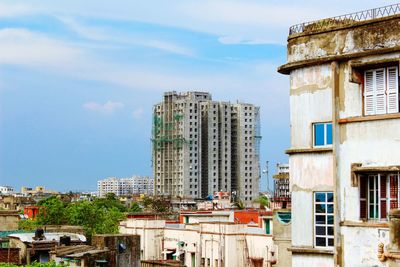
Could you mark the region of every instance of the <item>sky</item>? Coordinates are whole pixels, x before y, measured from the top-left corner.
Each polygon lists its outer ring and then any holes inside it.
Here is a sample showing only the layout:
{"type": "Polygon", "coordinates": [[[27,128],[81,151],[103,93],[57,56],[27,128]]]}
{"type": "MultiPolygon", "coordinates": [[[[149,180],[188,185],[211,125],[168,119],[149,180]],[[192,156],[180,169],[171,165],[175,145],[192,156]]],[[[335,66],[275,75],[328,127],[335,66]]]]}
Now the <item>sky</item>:
{"type": "MultiPolygon", "coordinates": [[[[152,106],[161,101],[164,91],[210,91],[214,100],[252,103],[261,107],[261,169],[269,162],[270,177],[275,170],[276,163],[289,161],[284,151],[290,147],[289,96],[289,77],[277,73],[276,68],[285,63],[287,34],[290,25],[391,4],[391,1],[332,1],[242,0],[148,0],[144,1],[126,0],[111,1],[93,0],[23,0],[0,1],[0,185],[12,185],[18,191],[20,187],[42,185],[48,188],[63,191],[84,191],[96,189],[96,181],[110,176],[125,177],[136,175],[151,175],[151,128],[152,106]]],[[[262,174],[261,190],[267,187],[266,175],[262,174]]]]}

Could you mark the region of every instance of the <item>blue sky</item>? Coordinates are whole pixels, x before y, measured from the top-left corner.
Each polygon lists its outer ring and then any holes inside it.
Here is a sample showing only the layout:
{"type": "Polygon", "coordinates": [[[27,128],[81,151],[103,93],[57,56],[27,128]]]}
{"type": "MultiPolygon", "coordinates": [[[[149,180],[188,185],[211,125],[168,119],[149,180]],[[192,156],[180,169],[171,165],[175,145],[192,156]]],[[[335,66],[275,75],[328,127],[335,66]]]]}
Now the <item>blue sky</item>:
{"type": "MultiPolygon", "coordinates": [[[[287,162],[284,152],[290,146],[289,119],[289,77],[278,74],[275,69],[286,61],[286,41],[289,25],[390,4],[389,1],[291,1],[176,0],[132,1],[67,0],[63,1],[46,0],[0,1],[0,183],[16,187],[41,185],[58,190],[94,190],[98,179],[110,176],[151,175],[151,145],[150,141],[152,105],[160,101],[164,91],[202,90],[211,92],[214,100],[251,102],[261,107],[262,139],[262,169],[266,160],[270,160],[270,170],[274,171],[276,162],[287,162]]],[[[263,176],[262,187],[267,184],[263,176]]]]}

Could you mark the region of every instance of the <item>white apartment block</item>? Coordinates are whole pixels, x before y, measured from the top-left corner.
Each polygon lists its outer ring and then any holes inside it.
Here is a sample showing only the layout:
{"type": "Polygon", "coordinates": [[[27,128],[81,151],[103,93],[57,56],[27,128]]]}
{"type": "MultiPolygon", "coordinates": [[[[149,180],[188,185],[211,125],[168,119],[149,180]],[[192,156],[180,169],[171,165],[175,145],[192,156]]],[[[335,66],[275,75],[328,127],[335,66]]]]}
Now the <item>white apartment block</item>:
{"type": "Polygon", "coordinates": [[[0,186],[0,195],[10,195],[14,193],[14,188],[10,186],[0,186]]]}
{"type": "Polygon", "coordinates": [[[117,196],[125,196],[135,194],[153,194],[154,188],[154,181],[151,177],[143,176],[135,176],[128,178],[122,178],[110,177],[106,179],[97,182],[98,192],[98,197],[104,197],[109,193],[113,193],[117,196]]]}
{"type": "Polygon", "coordinates": [[[155,178],[155,193],[159,195],[167,195],[198,198],[205,197],[217,191],[235,191],[239,197],[245,201],[250,201],[258,196],[258,182],[260,177],[259,164],[259,142],[261,138],[259,128],[259,108],[249,104],[212,101],[210,93],[200,92],[188,92],[184,93],[168,92],[164,94],[164,101],[154,106],[153,129],[152,133],[153,149],[153,174],[155,178]]]}
{"type": "Polygon", "coordinates": [[[288,62],[277,70],[282,73],[290,75],[290,107],[291,147],[288,151],[290,168],[290,184],[292,195],[292,266],[360,266],[399,266],[399,233],[392,231],[396,222],[393,212],[398,212],[400,197],[400,118],[399,101],[400,15],[400,5],[394,5],[339,17],[292,26],[288,40],[288,62]]]}

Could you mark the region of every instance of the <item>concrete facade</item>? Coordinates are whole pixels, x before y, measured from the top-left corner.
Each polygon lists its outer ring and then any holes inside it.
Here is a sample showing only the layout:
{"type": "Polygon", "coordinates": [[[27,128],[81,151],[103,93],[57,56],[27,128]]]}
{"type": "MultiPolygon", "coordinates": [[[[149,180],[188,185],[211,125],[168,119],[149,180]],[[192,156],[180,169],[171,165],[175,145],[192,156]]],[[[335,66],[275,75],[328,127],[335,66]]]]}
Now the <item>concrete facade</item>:
{"type": "Polygon", "coordinates": [[[251,266],[268,266],[267,260],[271,258],[270,251],[274,246],[272,240],[272,235],[265,234],[261,228],[248,226],[244,224],[238,224],[223,222],[211,222],[195,224],[166,224],[164,220],[141,220],[129,219],[121,223],[120,228],[120,233],[127,233],[141,235],[141,260],[150,260],[176,259],[181,261],[186,266],[192,266],[197,267],[204,266],[217,267],[228,266],[232,267],[251,266]]]}
{"type": "Polygon", "coordinates": [[[17,230],[18,228],[18,223],[20,219],[19,213],[15,211],[0,211],[0,231],[8,231],[17,230]]]}
{"type": "Polygon", "coordinates": [[[249,202],[258,196],[260,172],[259,167],[259,143],[260,139],[259,126],[259,108],[251,104],[222,102],[212,101],[210,93],[200,92],[189,92],[185,93],[167,92],[164,96],[164,101],[154,106],[153,111],[154,116],[152,137],[153,145],[153,172],[155,179],[155,194],[160,195],[167,195],[196,198],[205,197],[219,191],[233,192],[243,200],[249,202]]]}
{"type": "MultiPolygon", "coordinates": [[[[288,63],[278,68],[279,73],[290,74],[291,147],[287,152],[290,156],[289,160],[292,196],[292,240],[293,266],[399,266],[393,261],[389,260],[382,262],[378,259],[376,251],[380,242],[387,246],[389,241],[387,214],[389,210],[398,208],[398,185],[400,165],[400,126],[398,72],[400,53],[400,15],[394,15],[358,22],[349,20],[327,19],[305,25],[300,32],[291,34],[288,39],[288,63]],[[327,228],[334,227],[333,243],[322,246],[323,242],[318,240],[318,223],[321,205],[327,205],[323,211],[329,213],[325,209],[334,203],[334,223],[327,228]],[[323,193],[333,193],[333,203],[317,204],[324,199],[323,193]],[[325,141],[331,138],[331,141],[318,146],[318,131],[325,134],[325,141]],[[324,125],[325,132],[317,128],[317,124],[324,125]],[[372,193],[378,196],[373,198],[372,193]]],[[[380,12],[384,9],[376,9],[368,12],[380,12]]],[[[330,214],[324,220],[330,218],[330,214]]]]}

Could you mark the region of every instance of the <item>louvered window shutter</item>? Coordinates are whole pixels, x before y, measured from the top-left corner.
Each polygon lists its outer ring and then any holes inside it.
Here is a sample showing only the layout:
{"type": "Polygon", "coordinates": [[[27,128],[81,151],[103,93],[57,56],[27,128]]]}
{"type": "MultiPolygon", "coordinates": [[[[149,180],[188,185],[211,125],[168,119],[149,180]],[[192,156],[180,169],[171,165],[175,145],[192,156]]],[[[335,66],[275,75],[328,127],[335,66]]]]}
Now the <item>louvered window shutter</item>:
{"type": "Polygon", "coordinates": [[[368,181],[367,176],[363,175],[359,175],[359,182],[360,188],[359,186],[360,194],[360,219],[362,220],[366,220],[367,218],[367,179],[368,181]]]}
{"type": "Polygon", "coordinates": [[[390,209],[397,209],[398,207],[398,198],[399,186],[398,175],[392,175],[389,175],[390,187],[390,209]]]}
{"type": "Polygon", "coordinates": [[[374,71],[370,70],[372,71],[365,71],[364,75],[364,79],[365,83],[364,84],[364,111],[365,115],[371,115],[375,114],[375,102],[374,98],[375,94],[374,87],[374,71]]]}
{"type": "Polygon", "coordinates": [[[398,68],[397,66],[395,67],[391,67],[387,68],[387,112],[390,113],[395,113],[399,112],[399,97],[398,76],[398,68]]]}
{"type": "Polygon", "coordinates": [[[382,175],[381,174],[380,181],[380,210],[381,212],[380,217],[381,219],[385,219],[387,215],[387,189],[386,180],[386,176],[382,175]]]}
{"type": "Polygon", "coordinates": [[[386,105],[386,80],[385,69],[381,68],[383,69],[378,69],[374,70],[374,75],[375,81],[374,79],[375,103],[375,113],[378,114],[384,114],[387,112],[386,105]]]}

